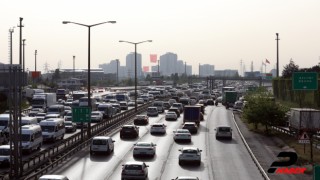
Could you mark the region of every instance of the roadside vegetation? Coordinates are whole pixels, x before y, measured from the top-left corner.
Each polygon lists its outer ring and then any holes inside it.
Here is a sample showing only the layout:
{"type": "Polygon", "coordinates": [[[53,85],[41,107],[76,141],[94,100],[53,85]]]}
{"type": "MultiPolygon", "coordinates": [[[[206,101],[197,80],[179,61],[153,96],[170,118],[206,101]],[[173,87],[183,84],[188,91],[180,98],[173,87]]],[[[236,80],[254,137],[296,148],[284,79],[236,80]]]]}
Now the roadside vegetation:
{"type": "MultiPolygon", "coordinates": [[[[263,135],[271,138],[274,137],[280,138],[285,144],[277,144],[279,148],[293,148],[298,155],[298,160],[297,165],[303,165],[315,163],[320,165],[320,150],[313,146],[313,162],[311,162],[310,153],[310,144],[300,144],[296,138],[272,129],[271,130],[271,126],[286,126],[287,118],[286,113],[292,108],[301,106],[297,103],[285,101],[275,100],[271,94],[267,92],[263,89],[257,89],[257,90],[248,94],[245,98],[247,102],[243,111],[242,116],[242,120],[247,126],[249,130],[263,135]]],[[[315,145],[319,144],[320,148],[320,142],[314,142],[315,145]]],[[[311,169],[309,169],[308,173],[311,173],[311,169]]]]}

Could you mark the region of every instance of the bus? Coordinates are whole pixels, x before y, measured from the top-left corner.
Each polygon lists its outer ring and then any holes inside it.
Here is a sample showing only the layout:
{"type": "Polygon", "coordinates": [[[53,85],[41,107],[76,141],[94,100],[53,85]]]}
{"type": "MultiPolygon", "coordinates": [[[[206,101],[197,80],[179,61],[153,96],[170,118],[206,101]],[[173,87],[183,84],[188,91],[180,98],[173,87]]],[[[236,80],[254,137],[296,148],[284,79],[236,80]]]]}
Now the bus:
{"type": "Polygon", "coordinates": [[[74,92],[72,96],[73,98],[73,100],[78,100],[83,97],[88,97],[88,92],[80,91],[76,91],[78,92],[74,92]]]}

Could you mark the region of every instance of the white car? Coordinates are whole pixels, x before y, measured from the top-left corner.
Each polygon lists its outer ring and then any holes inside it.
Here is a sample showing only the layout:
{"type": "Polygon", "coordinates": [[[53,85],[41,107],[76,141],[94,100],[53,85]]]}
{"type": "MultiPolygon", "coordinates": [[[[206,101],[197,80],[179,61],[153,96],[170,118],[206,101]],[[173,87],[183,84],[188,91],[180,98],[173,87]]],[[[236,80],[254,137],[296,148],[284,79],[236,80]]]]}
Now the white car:
{"type": "Polygon", "coordinates": [[[64,117],[64,120],[67,121],[72,121],[72,111],[68,111],[64,117]]]}
{"type": "Polygon", "coordinates": [[[226,138],[231,140],[232,138],[232,130],[230,126],[219,126],[215,129],[216,133],[216,139],[222,138],[226,138]]]}
{"type": "Polygon", "coordinates": [[[165,120],[177,120],[177,114],[175,112],[169,111],[168,111],[165,116],[165,120]]]}
{"type": "Polygon", "coordinates": [[[149,100],[154,100],[154,95],[152,94],[148,94],[149,98],[149,100]]]}
{"type": "Polygon", "coordinates": [[[166,132],[166,125],[162,123],[153,123],[155,124],[151,125],[150,132],[152,134],[157,134],[157,133],[161,134],[165,134],[166,132]]]}
{"type": "Polygon", "coordinates": [[[148,167],[150,167],[143,162],[128,162],[122,165],[123,166],[121,174],[121,180],[128,179],[148,179],[148,167]]]}
{"type": "Polygon", "coordinates": [[[199,178],[198,177],[190,176],[178,176],[180,177],[177,177],[174,179],[171,180],[199,180],[199,178]]]}
{"type": "Polygon", "coordinates": [[[155,144],[151,142],[138,142],[134,144],[133,152],[133,156],[135,157],[140,156],[149,156],[153,157],[156,153],[156,144],[155,144]]]}
{"type": "Polygon", "coordinates": [[[92,111],[91,114],[91,121],[100,122],[103,120],[103,113],[99,111],[92,111]]]}
{"type": "Polygon", "coordinates": [[[173,130],[174,135],[173,137],[174,141],[186,141],[191,142],[191,132],[190,134],[189,130],[185,129],[178,129],[174,131],[173,130]]]}
{"type": "Polygon", "coordinates": [[[172,107],[173,104],[174,103],[178,102],[174,99],[169,99],[168,101],[172,107]]]}
{"type": "Polygon", "coordinates": [[[195,147],[184,147],[178,151],[182,152],[181,153],[179,156],[179,165],[183,165],[181,164],[188,162],[192,162],[190,163],[196,162],[196,163],[199,167],[201,164],[201,152],[203,151],[195,147]]]}
{"type": "Polygon", "coordinates": [[[148,107],[147,112],[147,116],[158,116],[158,108],[156,107],[148,107]]]}

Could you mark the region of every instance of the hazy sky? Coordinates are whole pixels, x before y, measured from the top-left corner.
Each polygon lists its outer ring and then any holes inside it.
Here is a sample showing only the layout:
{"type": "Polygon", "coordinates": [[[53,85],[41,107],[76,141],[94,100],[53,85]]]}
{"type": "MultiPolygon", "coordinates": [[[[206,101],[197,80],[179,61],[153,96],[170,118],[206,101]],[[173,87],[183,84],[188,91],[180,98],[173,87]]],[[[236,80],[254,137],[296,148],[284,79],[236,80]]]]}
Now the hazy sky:
{"type": "MultiPolygon", "coordinates": [[[[179,60],[185,61],[193,66],[193,73],[198,75],[198,64],[214,64],[216,70],[229,69],[240,69],[240,59],[244,62],[248,72],[252,60],[254,64],[254,70],[260,70],[261,62],[267,58],[271,63],[267,65],[267,72],[276,65],[276,37],[275,33],[279,33],[279,45],[280,75],[284,65],[288,64],[291,58],[300,67],[310,67],[319,63],[320,55],[320,0],[314,0],[178,0],[75,0],[1,0],[0,13],[1,20],[0,33],[0,62],[5,63],[9,62],[8,46],[9,28],[19,25],[19,17],[23,17],[23,36],[26,40],[26,67],[34,71],[34,51],[38,50],[37,61],[37,70],[42,70],[46,61],[49,65],[49,69],[57,69],[59,60],[63,68],[72,68],[74,54],[76,58],[76,68],[87,68],[88,28],[72,24],[61,24],[65,20],[86,24],[94,24],[106,21],[115,20],[117,24],[104,24],[91,28],[91,68],[98,68],[98,64],[107,63],[114,59],[119,59],[121,65],[125,65],[125,58],[128,53],[134,51],[134,45],[117,42],[121,40],[136,42],[152,39],[153,43],[145,43],[137,45],[137,52],[142,54],[143,65],[152,65],[149,58],[149,54],[158,54],[158,57],[167,52],[177,53],[179,60]]],[[[15,27],[13,35],[13,63],[19,63],[19,28],[15,27]]]]}

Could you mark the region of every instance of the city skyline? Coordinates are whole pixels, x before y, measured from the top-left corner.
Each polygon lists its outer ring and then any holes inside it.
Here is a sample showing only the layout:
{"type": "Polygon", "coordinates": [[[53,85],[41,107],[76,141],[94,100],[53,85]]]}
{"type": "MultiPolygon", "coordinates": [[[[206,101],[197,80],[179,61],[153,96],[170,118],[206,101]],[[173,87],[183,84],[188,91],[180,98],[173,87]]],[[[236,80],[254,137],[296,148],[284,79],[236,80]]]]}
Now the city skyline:
{"type": "Polygon", "coordinates": [[[255,70],[259,70],[262,62],[268,59],[267,72],[274,68],[276,64],[276,33],[279,33],[279,74],[281,75],[283,67],[292,59],[301,68],[313,66],[319,64],[319,49],[318,44],[320,25],[316,22],[320,14],[317,8],[320,4],[318,1],[309,1],[303,2],[298,0],[270,1],[259,2],[252,0],[211,1],[205,0],[196,3],[188,0],[181,2],[176,1],[156,0],[151,2],[144,0],[133,2],[126,0],[111,2],[98,1],[94,3],[86,1],[77,1],[71,0],[67,2],[59,0],[53,2],[12,0],[3,2],[1,14],[4,18],[0,30],[0,63],[9,63],[9,29],[15,26],[13,34],[13,63],[17,64],[19,60],[19,27],[19,17],[23,18],[22,36],[26,41],[26,68],[33,71],[34,67],[35,50],[37,50],[37,69],[43,71],[46,63],[53,69],[57,68],[60,61],[61,68],[72,68],[72,60],[75,55],[76,68],[87,68],[87,29],[76,25],[65,25],[61,22],[67,20],[87,24],[93,24],[101,22],[115,20],[117,24],[105,24],[91,29],[91,68],[98,68],[99,64],[107,63],[113,59],[119,59],[121,65],[125,63],[127,54],[134,51],[134,46],[120,44],[119,40],[138,42],[150,39],[152,43],[139,44],[136,51],[141,54],[142,64],[151,67],[157,63],[150,63],[149,54],[157,54],[159,59],[160,55],[170,51],[178,54],[178,60],[182,60],[193,67],[192,74],[198,74],[198,64],[214,64],[216,69],[236,69],[241,72],[240,63],[241,59],[248,71],[252,60],[254,64],[255,70]]]}

